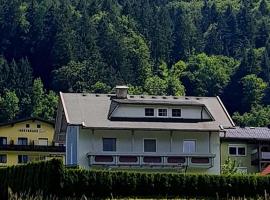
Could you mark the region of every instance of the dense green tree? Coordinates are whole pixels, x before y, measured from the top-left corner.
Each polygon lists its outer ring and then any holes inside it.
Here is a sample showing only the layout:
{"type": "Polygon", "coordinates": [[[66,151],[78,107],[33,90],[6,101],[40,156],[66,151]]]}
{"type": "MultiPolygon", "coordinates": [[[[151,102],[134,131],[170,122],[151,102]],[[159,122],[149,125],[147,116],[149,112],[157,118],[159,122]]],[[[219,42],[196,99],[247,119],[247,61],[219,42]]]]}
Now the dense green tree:
{"type": "Polygon", "coordinates": [[[48,120],[52,120],[55,118],[56,110],[58,102],[58,98],[56,94],[52,91],[49,91],[46,95],[43,84],[40,78],[36,79],[35,79],[33,84],[32,99],[32,116],[34,117],[38,117],[43,118],[48,120]]]}
{"type": "Polygon", "coordinates": [[[9,121],[14,119],[19,112],[19,99],[14,91],[10,91],[6,90],[2,96],[2,98],[0,95],[0,120],[3,121],[9,121]]]}
{"type": "MultiPolygon", "coordinates": [[[[53,0],[33,0],[29,1],[9,0],[0,0],[0,97],[7,90],[15,92],[19,100],[19,112],[16,117],[25,117],[33,114],[33,80],[39,76],[44,82],[44,98],[53,102],[54,96],[47,90],[82,92],[107,92],[117,84],[131,84],[130,91],[135,94],[143,93],[175,95],[222,95],[225,105],[231,113],[237,111],[241,113],[249,112],[250,106],[246,107],[242,106],[243,96],[242,78],[254,74],[269,84],[270,32],[269,0],[216,1],[199,0],[195,1],[177,0],[172,1],[164,0],[151,1],[147,0],[53,0]],[[242,62],[240,66],[230,64],[229,60],[242,62]]],[[[264,92],[263,104],[269,105],[269,86],[264,92]]],[[[35,110],[39,115],[48,118],[53,115],[53,109],[47,117],[42,111],[35,110]]],[[[49,103],[44,100],[43,107],[49,103]]]]}
{"type": "Polygon", "coordinates": [[[156,75],[155,76],[147,78],[145,82],[144,88],[147,94],[152,95],[165,95],[166,93],[167,86],[167,82],[156,75]]]}
{"type": "Polygon", "coordinates": [[[190,87],[186,87],[188,94],[196,95],[201,96],[213,96],[220,95],[223,91],[223,90],[229,82],[232,75],[238,66],[238,62],[231,58],[226,57],[222,56],[208,56],[205,54],[198,54],[200,55],[193,56],[188,60],[187,67],[183,75],[184,85],[188,86],[190,87]]]}
{"type": "Polygon", "coordinates": [[[263,127],[264,126],[268,126],[270,123],[270,117],[269,119],[270,111],[270,106],[262,107],[264,106],[253,106],[250,112],[247,112],[242,115],[241,116],[238,112],[234,113],[233,118],[233,119],[237,125],[244,126],[259,126],[263,127]]]}
{"type": "Polygon", "coordinates": [[[242,106],[246,108],[251,108],[252,106],[260,104],[261,101],[264,95],[264,90],[266,89],[267,85],[261,78],[258,78],[255,74],[251,74],[242,78],[241,81],[243,88],[243,93],[242,106]]]}

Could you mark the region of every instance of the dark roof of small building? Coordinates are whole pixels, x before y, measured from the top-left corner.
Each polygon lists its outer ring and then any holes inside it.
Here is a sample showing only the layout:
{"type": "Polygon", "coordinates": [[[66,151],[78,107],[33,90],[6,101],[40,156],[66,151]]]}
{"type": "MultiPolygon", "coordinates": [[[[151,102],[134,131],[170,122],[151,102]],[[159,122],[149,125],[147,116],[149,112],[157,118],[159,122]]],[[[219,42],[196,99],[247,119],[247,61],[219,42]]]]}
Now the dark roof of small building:
{"type": "Polygon", "coordinates": [[[46,120],[42,118],[36,117],[26,117],[28,118],[23,118],[10,121],[4,123],[0,123],[0,126],[6,126],[11,125],[22,122],[31,120],[32,121],[39,121],[50,124],[54,126],[54,122],[52,121],[46,120]]]}
{"type": "Polygon", "coordinates": [[[105,94],[72,93],[60,93],[60,97],[67,123],[71,125],[79,125],[87,128],[104,129],[128,129],[161,130],[176,130],[199,131],[218,131],[223,128],[234,126],[233,122],[219,97],[185,97],[163,96],[132,95],[128,95],[128,99],[115,99],[115,95],[105,94]],[[120,104],[126,102],[134,104],[155,103],[168,103],[172,105],[177,105],[181,104],[190,105],[204,105],[213,117],[213,121],[191,123],[183,122],[176,123],[172,122],[151,122],[143,121],[139,122],[125,121],[113,121],[108,119],[108,115],[112,110],[111,103],[120,104]]]}
{"type": "Polygon", "coordinates": [[[223,139],[235,139],[252,140],[270,140],[270,129],[267,127],[243,127],[245,128],[239,127],[233,127],[235,128],[224,129],[227,131],[219,136],[223,139]]]}

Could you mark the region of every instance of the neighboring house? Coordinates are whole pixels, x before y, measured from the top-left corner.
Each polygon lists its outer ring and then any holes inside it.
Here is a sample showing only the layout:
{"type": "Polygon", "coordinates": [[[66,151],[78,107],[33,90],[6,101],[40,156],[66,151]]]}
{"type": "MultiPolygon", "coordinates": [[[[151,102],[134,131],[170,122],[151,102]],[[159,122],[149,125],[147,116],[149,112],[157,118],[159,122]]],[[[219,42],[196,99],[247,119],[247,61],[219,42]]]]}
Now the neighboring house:
{"type": "Polygon", "coordinates": [[[246,173],[251,173],[260,172],[270,164],[270,129],[267,127],[247,127],[243,128],[239,127],[227,129],[225,130],[227,131],[220,134],[221,144],[221,164],[223,165],[225,161],[228,157],[236,161],[239,171],[246,173]]]}
{"type": "Polygon", "coordinates": [[[52,122],[37,118],[27,118],[6,123],[0,124],[0,166],[7,166],[11,165],[22,164],[34,161],[46,160],[52,158],[57,158],[64,159],[65,147],[63,146],[56,146],[53,141],[54,129],[54,123],[52,122]]]}
{"type": "Polygon", "coordinates": [[[188,172],[198,172],[216,174],[220,174],[220,140],[219,135],[225,127],[230,127],[234,126],[232,121],[221,101],[218,97],[186,97],[131,95],[127,95],[127,87],[116,87],[116,95],[77,93],[60,93],[60,100],[57,113],[56,126],[56,140],[60,143],[66,143],[66,165],[76,165],[85,168],[89,168],[97,166],[147,169],[145,168],[158,169],[176,169],[188,172]]]}

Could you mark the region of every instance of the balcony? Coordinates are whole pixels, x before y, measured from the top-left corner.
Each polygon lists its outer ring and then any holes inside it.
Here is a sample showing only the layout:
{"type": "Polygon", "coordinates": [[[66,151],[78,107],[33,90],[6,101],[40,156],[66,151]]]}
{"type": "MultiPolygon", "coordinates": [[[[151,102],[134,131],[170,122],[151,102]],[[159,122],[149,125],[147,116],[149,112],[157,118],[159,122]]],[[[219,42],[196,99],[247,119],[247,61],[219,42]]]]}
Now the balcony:
{"type": "Polygon", "coordinates": [[[57,152],[55,153],[65,152],[65,147],[63,146],[56,146],[50,145],[52,146],[42,145],[36,145],[32,144],[28,145],[19,145],[11,144],[7,144],[5,145],[0,145],[0,151],[27,151],[44,152],[57,152]]]}
{"type": "Polygon", "coordinates": [[[117,166],[121,166],[136,167],[134,166],[149,167],[185,167],[185,166],[197,168],[210,168],[213,166],[213,162],[215,155],[213,154],[175,154],[167,153],[169,154],[146,153],[124,153],[108,152],[96,153],[88,152],[87,156],[89,160],[89,166],[111,166],[109,167],[117,166]]]}

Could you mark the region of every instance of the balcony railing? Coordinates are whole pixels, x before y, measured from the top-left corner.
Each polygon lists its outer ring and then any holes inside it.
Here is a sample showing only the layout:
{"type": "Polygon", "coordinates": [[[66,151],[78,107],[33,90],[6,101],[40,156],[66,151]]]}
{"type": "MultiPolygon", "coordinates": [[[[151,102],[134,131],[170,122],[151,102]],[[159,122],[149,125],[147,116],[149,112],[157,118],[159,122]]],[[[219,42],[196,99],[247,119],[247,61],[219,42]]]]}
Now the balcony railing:
{"type": "Polygon", "coordinates": [[[29,151],[46,152],[65,152],[65,147],[63,146],[43,145],[32,145],[34,144],[26,145],[21,145],[11,144],[7,144],[5,145],[0,145],[0,150],[5,151],[29,151]]]}
{"type": "Polygon", "coordinates": [[[122,153],[108,152],[96,153],[88,152],[87,156],[89,160],[89,165],[92,166],[98,165],[109,166],[148,166],[171,167],[182,167],[186,166],[200,168],[211,168],[213,165],[213,161],[216,154],[175,154],[167,153],[169,154],[147,153],[122,153]]]}

